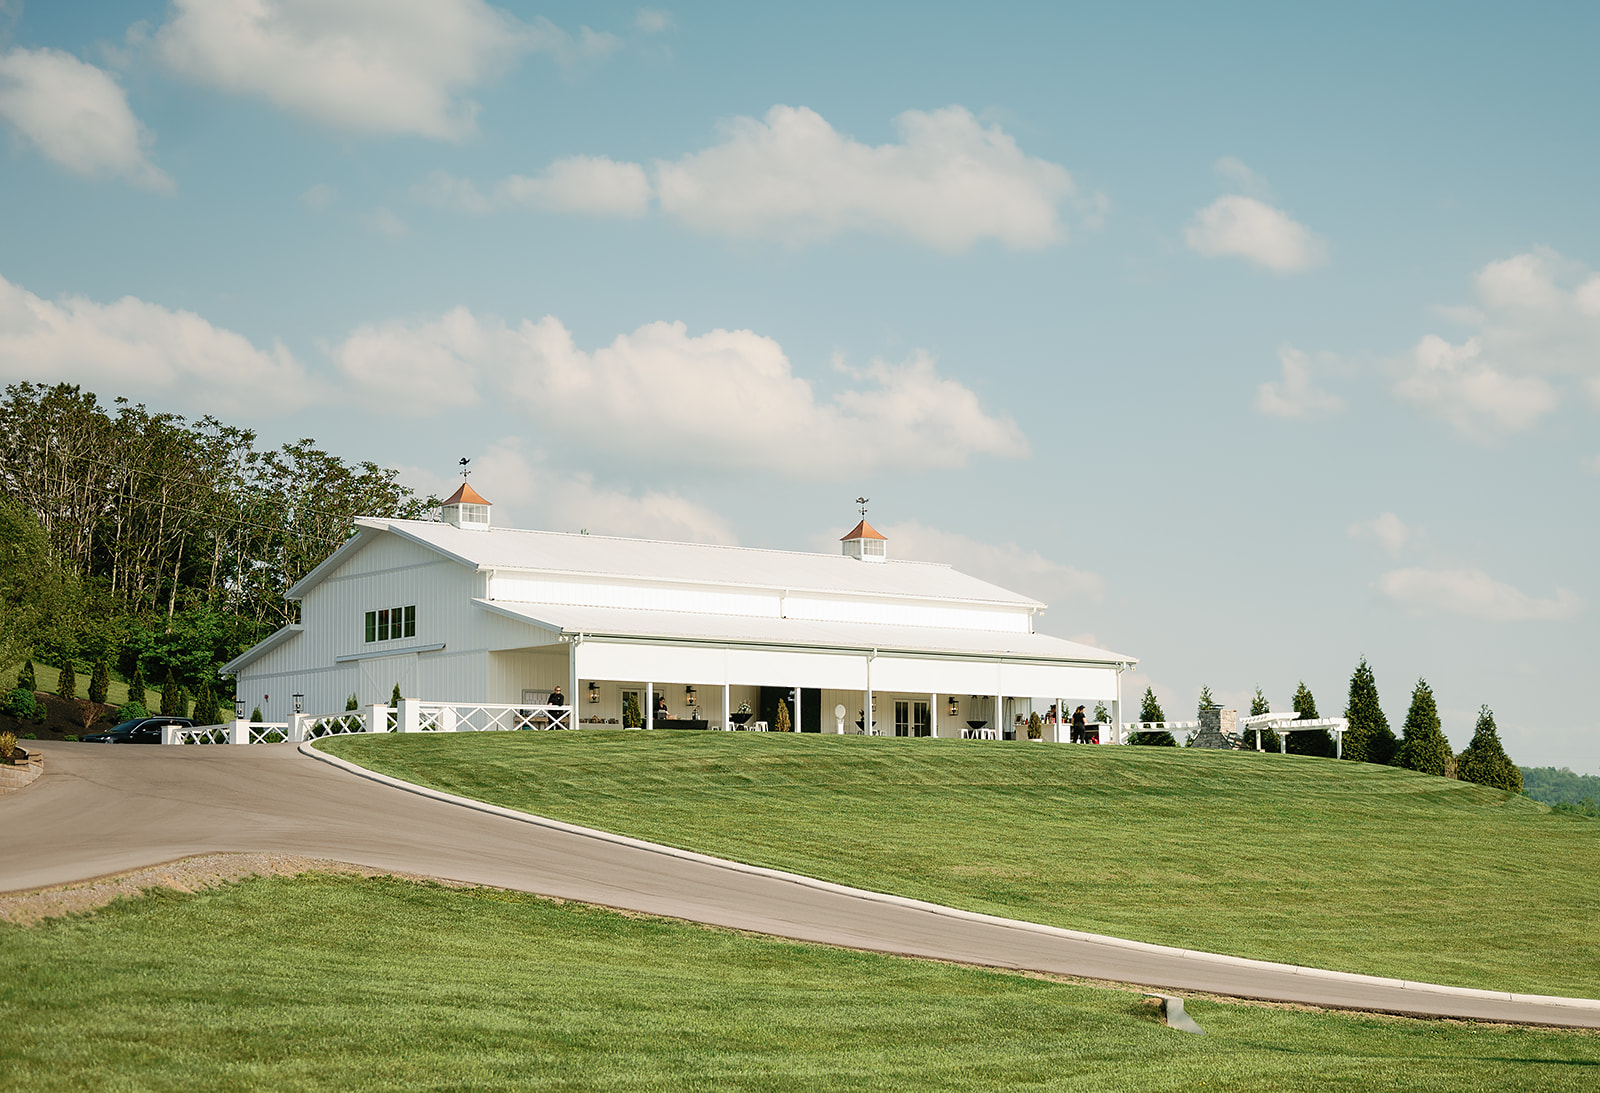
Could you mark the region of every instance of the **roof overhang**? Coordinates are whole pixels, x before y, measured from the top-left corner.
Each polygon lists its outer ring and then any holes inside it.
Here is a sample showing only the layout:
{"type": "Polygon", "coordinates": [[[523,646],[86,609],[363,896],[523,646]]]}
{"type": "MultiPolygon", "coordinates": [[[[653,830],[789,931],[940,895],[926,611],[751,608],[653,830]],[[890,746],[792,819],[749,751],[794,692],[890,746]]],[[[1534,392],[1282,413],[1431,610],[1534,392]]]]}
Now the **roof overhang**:
{"type": "Polygon", "coordinates": [[[219,669],[219,675],[236,675],[238,671],[262,656],[301,634],[305,628],[300,624],[291,624],[282,628],[228,662],[219,669]]]}

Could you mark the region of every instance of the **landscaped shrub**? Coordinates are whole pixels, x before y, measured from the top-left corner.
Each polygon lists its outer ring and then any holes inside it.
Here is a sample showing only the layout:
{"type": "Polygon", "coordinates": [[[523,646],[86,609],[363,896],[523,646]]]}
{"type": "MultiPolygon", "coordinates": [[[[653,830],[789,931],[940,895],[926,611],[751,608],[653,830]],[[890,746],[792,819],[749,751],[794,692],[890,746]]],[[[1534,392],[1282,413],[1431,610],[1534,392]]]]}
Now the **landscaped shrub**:
{"type": "Polygon", "coordinates": [[[259,705],[252,710],[251,721],[253,723],[264,723],[264,718],[259,705]]]}
{"type": "Polygon", "coordinates": [[[222,717],[219,700],[214,686],[209,675],[202,678],[195,704],[193,716],[198,725],[211,725],[221,723],[222,717]]]}
{"type": "Polygon", "coordinates": [[[34,667],[32,661],[28,659],[19,673],[16,687],[33,692],[38,691],[34,667]]]}
{"type": "Polygon", "coordinates": [[[70,701],[75,700],[77,696],[77,679],[75,667],[71,658],[64,658],[58,676],[56,693],[60,698],[70,701]]]}
{"type": "MultiPolygon", "coordinates": [[[[1264,694],[1262,688],[1258,685],[1255,690],[1249,711],[1250,717],[1271,713],[1270,702],[1264,694]]],[[[1277,750],[1281,747],[1278,734],[1272,730],[1263,728],[1260,732],[1260,746],[1262,750],[1277,750]]],[[[1252,749],[1256,748],[1256,729],[1241,730],[1241,736],[1246,747],[1252,749]]]]}
{"type": "Polygon", "coordinates": [[[117,712],[117,719],[119,723],[130,720],[147,717],[149,713],[142,703],[130,700],[119,708],[117,712]]]}
{"type": "Polygon", "coordinates": [[[141,707],[146,707],[147,701],[145,679],[142,670],[142,666],[136,661],[129,681],[128,694],[128,703],[137,703],[141,707]]]}
{"type": "Polygon", "coordinates": [[[1364,656],[1352,675],[1345,714],[1348,724],[1343,743],[1343,759],[1381,764],[1393,763],[1398,744],[1381,707],[1373,673],[1364,656]]]}
{"type": "MultiPolygon", "coordinates": [[[[1128,743],[1135,745],[1177,747],[1177,742],[1169,731],[1138,731],[1130,737],[1128,743]]],[[[1148,686],[1142,699],[1139,720],[1143,722],[1166,722],[1166,717],[1160,704],[1151,687],[1148,686]]]]}
{"type": "Polygon", "coordinates": [[[106,703],[109,691],[110,673],[110,667],[108,661],[102,657],[95,662],[92,672],[88,692],[88,697],[91,702],[99,704],[106,703]]]}
{"type": "Polygon", "coordinates": [[[184,711],[184,700],[181,686],[177,682],[170,667],[166,673],[165,680],[161,691],[160,704],[160,714],[168,716],[181,716],[184,711]]]}
{"type": "MultiPolygon", "coordinates": [[[[1335,743],[1330,733],[1324,729],[1289,733],[1286,749],[1289,753],[1330,758],[1336,755],[1335,743]]],[[[1314,697],[1305,683],[1301,681],[1292,702],[1298,720],[1314,720],[1320,718],[1314,697]]]]}
{"type": "Polygon", "coordinates": [[[792,724],[787,700],[780,698],[777,703],[774,728],[776,732],[791,732],[792,724]]]}
{"type": "Polygon", "coordinates": [[[636,693],[629,692],[625,698],[622,721],[624,728],[632,729],[643,728],[644,721],[636,693]]]}
{"type": "Polygon", "coordinates": [[[1037,711],[1033,711],[1030,715],[1027,724],[1027,735],[1029,739],[1042,739],[1043,733],[1043,723],[1037,711]]]}
{"type": "Polygon", "coordinates": [[[20,721],[36,720],[39,715],[39,705],[33,691],[19,686],[7,696],[1,712],[20,721]]]}
{"type": "Polygon", "coordinates": [[[1505,753],[1498,735],[1493,714],[1486,704],[1480,710],[1473,737],[1467,748],[1456,758],[1456,778],[1520,794],[1523,787],[1522,774],[1505,753]]]}
{"type": "Polygon", "coordinates": [[[1397,765],[1409,769],[1445,777],[1453,764],[1453,754],[1443,734],[1433,692],[1424,679],[1419,679],[1413,693],[1412,701],[1403,728],[1403,737],[1397,753],[1397,765]]]}
{"type": "Polygon", "coordinates": [[[9,731],[0,732],[0,760],[10,761],[16,748],[17,738],[15,734],[9,731]]]}

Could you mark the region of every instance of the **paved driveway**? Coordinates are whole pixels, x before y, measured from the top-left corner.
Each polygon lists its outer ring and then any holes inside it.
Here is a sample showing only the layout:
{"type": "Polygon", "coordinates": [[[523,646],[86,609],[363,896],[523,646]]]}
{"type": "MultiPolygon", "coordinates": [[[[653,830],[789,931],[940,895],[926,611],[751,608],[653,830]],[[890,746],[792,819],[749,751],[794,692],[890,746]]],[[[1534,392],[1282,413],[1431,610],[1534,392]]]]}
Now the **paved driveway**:
{"type": "Polygon", "coordinates": [[[1162,949],[948,909],[672,853],[593,833],[532,823],[393,788],[301,754],[291,745],[173,748],[54,743],[46,749],[46,774],[30,788],[0,797],[0,828],[11,834],[0,846],[0,892],[54,885],[217,851],[275,851],[536,893],[804,940],[892,953],[1144,984],[1175,991],[1200,991],[1346,1008],[1600,1028],[1600,1002],[1579,1006],[1524,996],[1459,991],[1162,949]]]}

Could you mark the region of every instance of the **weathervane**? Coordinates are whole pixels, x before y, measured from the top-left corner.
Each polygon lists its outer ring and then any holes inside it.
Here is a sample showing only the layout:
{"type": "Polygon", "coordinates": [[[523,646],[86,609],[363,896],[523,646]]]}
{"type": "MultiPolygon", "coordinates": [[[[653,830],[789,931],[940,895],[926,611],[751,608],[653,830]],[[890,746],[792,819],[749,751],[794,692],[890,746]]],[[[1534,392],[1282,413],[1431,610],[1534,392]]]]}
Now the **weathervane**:
{"type": "Polygon", "coordinates": [[[468,465],[471,461],[470,458],[463,457],[458,460],[458,465],[464,482],[471,472],[467,469],[468,465]]]}
{"type": "Polygon", "coordinates": [[[865,497],[858,497],[855,502],[859,507],[859,511],[863,519],[867,513],[867,504],[870,499],[865,497]]]}

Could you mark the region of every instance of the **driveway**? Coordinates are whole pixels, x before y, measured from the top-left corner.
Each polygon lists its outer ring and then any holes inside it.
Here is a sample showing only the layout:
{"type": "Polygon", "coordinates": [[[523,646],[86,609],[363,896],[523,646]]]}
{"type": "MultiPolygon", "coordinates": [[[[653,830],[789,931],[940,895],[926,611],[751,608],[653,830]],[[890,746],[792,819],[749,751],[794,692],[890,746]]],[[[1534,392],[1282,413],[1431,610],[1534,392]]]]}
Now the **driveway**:
{"type": "Polygon", "coordinates": [[[897,954],[1142,984],[1173,991],[1198,991],[1351,1009],[1581,1027],[1600,1027],[1600,1001],[1575,1005],[1556,999],[1472,991],[1310,970],[1144,945],[975,914],[745,867],[557,824],[536,823],[399,789],[301,754],[292,745],[148,747],[61,743],[47,748],[46,773],[34,786],[0,797],[0,828],[14,834],[0,849],[0,892],[59,885],[205,853],[265,851],[332,859],[379,869],[512,889],[808,941],[897,954]]]}

